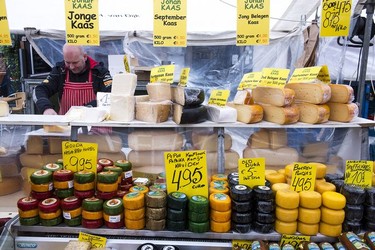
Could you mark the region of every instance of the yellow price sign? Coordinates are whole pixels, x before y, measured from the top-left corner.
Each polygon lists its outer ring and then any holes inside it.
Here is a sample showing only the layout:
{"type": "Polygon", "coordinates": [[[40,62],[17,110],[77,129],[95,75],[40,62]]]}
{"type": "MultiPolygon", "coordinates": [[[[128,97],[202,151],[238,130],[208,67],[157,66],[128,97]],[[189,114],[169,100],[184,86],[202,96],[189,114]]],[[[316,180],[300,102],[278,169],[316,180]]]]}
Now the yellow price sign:
{"type": "Polygon", "coordinates": [[[316,165],[312,163],[303,163],[297,162],[293,164],[293,168],[291,184],[291,189],[298,192],[303,191],[314,191],[315,186],[316,172],[316,165]]]}
{"type": "Polygon", "coordinates": [[[183,68],[181,72],[179,83],[178,85],[181,86],[186,87],[187,85],[190,69],[191,68],[183,68]]]}
{"type": "Polygon", "coordinates": [[[232,250],[249,250],[253,249],[251,248],[252,244],[252,241],[246,240],[232,240],[232,250]]]}
{"type": "Polygon", "coordinates": [[[253,89],[257,87],[260,81],[262,76],[262,72],[252,72],[244,75],[237,89],[238,90],[249,89],[253,89]]]}
{"type": "Polygon", "coordinates": [[[75,142],[71,141],[63,141],[62,143],[63,165],[65,169],[73,170],[71,171],[76,172],[85,170],[96,173],[97,159],[98,148],[98,144],[94,143],[75,142]]]}
{"type": "Polygon", "coordinates": [[[280,240],[279,246],[285,246],[283,245],[288,244],[292,245],[295,249],[298,249],[298,247],[302,242],[307,241],[309,242],[310,240],[310,236],[298,235],[287,235],[283,234],[280,240]]]}
{"type": "Polygon", "coordinates": [[[259,86],[269,87],[280,88],[284,88],[285,85],[287,81],[290,70],[288,69],[268,68],[264,68],[262,71],[262,76],[260,81],[259,86]]]}
{"type": "Polygon", "coordinates": [[[83,1],[65,0],[65,6],[66,28],[66,41],[68,44],[75,45],[98,46],[100,45],[99,20],[98,9],[98,0],[92,0],[84,2],[83,1]]]}
{"type": "Polygon", "coordinates": [[[128,73],[130,73],[130,69],[129,62],[127,54],[125,54],[123,60],[125,71],[128,73]]]}
{"type": "Polygon", "coordinates": [[[89,233],[80,232],[79,235],[78,240],[81,241],[86,242],[90,242],[92,248],[104,248],[106,247],[106,243],[107,239],[105,237],[101,237],[96,235],[88,234],[89,233]]]}
{"type": "Polygon", "coordinates": [[[9,27],[9,25],[7,17],[6,4],[5,0],[0,0],[0,45],[12,45],[10,32],[9,27]]]}
{"type": "Polygon", "coordinates": [[[164,161],[166,170],[167,188],[168,193],[177,191],[185,193],[189,198],[194,195],[200,195],[208,197],[208,184],[207,173],[206,150],[197,150],[195,151],[184,151],[164,152],[164,161]]]}
{"type": "Polygon", "coordinates": [[[263,158],[240,158],[238,161],[239,184],[246,185],[252,188],[257,185],[264,185],[265,181],[265,159],[263,158]]]}
{"type": "Polygon", "coordinates": [[[313,67],[299,68],[294,70],[293,74],[289,80],[288,83],[302,83],[300,82],[306,83],[311,82],[315,82],[318,80],[324,83],[330,83],[330,78],[328,70],[328,68],[325,64],[324,66],[317,66],[313,67]]]}
{"type": "Polygon", "coordinates": [[[226,104],[230,94],[230,90],[219,90],[215,89],[211,92],[208,103],[209,105],[213,105],[222,106],[220,107],[226,106],[226,104]]]}
{"type": "Polygon", "coordinates": [[[346,184],[351,184],[359,186],[364,188],[371,187],[372,185],[373,166],[373,162],[371,161],[359,160],[347,160],[346,162],[345,175],[345,180],[344,180],[346,184]]]}
{"type": "Polygon", "coordinates": [[[173,83],[174,77],[174,75],[175,65],[165,65],[163,66],[155,67],[151,69],[150,77],[150,81],[151,83],[156,82],[173,83]]]}
{"type": "Polygon", "coordinates": [[[329,36],[349,36],[349,30],[351,17],[352,1],[348,0],[322,0],[322,7],[320,27],[320,36],[324,37],[329,36]]]}

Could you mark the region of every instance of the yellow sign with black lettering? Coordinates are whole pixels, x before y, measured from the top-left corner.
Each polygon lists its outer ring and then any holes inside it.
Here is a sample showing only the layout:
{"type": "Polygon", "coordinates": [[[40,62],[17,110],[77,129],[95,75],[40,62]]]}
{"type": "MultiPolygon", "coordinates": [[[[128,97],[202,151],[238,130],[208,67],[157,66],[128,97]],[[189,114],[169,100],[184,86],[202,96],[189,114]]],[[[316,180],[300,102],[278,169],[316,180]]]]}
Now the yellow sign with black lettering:
{"type": "Polygon", "coordinates": [[[169,47],[186,47],[187,43],[187,30],[186,26],[187,22],[187,9],[186,4],[187,0],[154,0],[154,12],[153,45],[160,47],[164,46],[169,47]]]}
{"type": "Polygon", "coordinates": [[[345,178],[344,180],[346,184],[351,184],[359,186],[365,188],[371,187],[372,186],[373,166],[373,162],[371,161],[359,160],[347,160],[346,163],[345,174],[345,178]]]}
{"type": "Polygon", "coordinates": [[[239,185],[240,184],[246,185],[252,188],[255,186],[260,185],[264,185],[265,181],[265,159],[263,158],[240,158],[238,161],[239,185]]]}
{"type": "Polygon", "coordinates": [[[285,244],[289,244],[293,246],[296,249],[298,249],[298,247],[301,243],[306,241],[309,242],[310,240],[310,236],[298,235],[287,235],[283,234],[280,240],[279,246],[284,246],[285,244]]]}
{"type": "Polygon", "coordinates": [[[310,163],[295,162],[294,164],[293,162],[293,168],[291,184],[291,190],[298,191],[296,192],[305,191],[314,191],[315,186],[316,174],[316,165],[311,163],[310,163]]]}
{"type": "Polygon", "coordinates": [[[167,192],[169,193],[177,191],[185,193],[189,198],[194,195],[200,195],[208,197],[208,182],[207,173],[206,150],[196,150],[194,151],[184,151],[164,152],[164,160],[166,172],[167,186],[167,192]]]}
{"type": "Polygon", "coordinates": [[[78,240],[84,242],[90,242],[92,248],[104,248],[106,247],[106,243],[107,239],[105,237],[101,237],[99,236],[86,233],[82,232],[79,232],[79,235],[78,240]]]}
{"type": "Polygon", "coordinates": [[[150,82],[152,83],[156,82],[173,83],[174,77],[174,75],[175,65],[162,65],[164,66],[155,67],[151,69],[150,78],[150,82]]]}
{"type": "Polygon", "coordinates": [[[183,68],[181,72],[179,83],[178,85],[181,86],[186,87],[187,85],[190,69],[191,68],[183,68]]]}
{"type": "Polygon", "coordinates": [[[260,81],[262,76],[262,72],[252,72],[250,73],[244,74],[240,83],[237,89],[238,90],[249,89],[253,89],[257,87],[260,81]]]}
{"type": "Polygon", "coordinates": [[[331,82],[330,79],[328,68],[326,65],[322,65],[324,66],[319,66],[302,68],[298,68],[294,70],[293,74],[289,80],[288,83],[299,83],[303,82],[304,83],[315,82],[319,81],[327,84],[331,82]]]}
{"type": "Polygon", "coordinates": [[[66,42],[71,45],[100,46],[99,22],[98,7],[98,0],[83,1],[69,0],[65,0],[65,6],[66,28],[66,42]]]}
{"type": "Polygon", "coordinates": [[[219,90],[215,89],[211,92],[208,103],[210,105],[215,105],[223,107],[227,105],[226,104],[230,94],[230,91],[228,90],[219,90]]]}
{"type": "Polygon", "coordinates": [[[6,4],[5,0],[0,0],[0,46],[3,45],[12,45],[11,36],[10,34],[9,25],[7,17],[6,4]]]}
{"type": "Polygon", "coordinates": [[[232,249],[235,250],[251,250],[252,248],[251,249],[252,243],[252,241],[248,240],[232,240],[232,249]]]}
{"type": "Polygon", "coordinates": [[[259,86],[265,87],[284,88],[288,78],[290,70],[288,69],[268,68],[264,68],[262,71],[262,76],[260,81],[259,86]]]}
{"type": "Polygon", "coordinates": [[[322,6],[320,28],[320,37],[337,36],[348,36],[349,34],[351,16],[352,2],[351,0],[322,0],[322,6]]]}
{"type": "Polygon", "coordinates": [[[77,142],[71,141],[63,141],[62,146],[63,164],[65,169],[73,170],[71,171],[76,172],[85,170],[96,173],[97,166],[97,162],[98,144],[94,143],[77,142]]]}

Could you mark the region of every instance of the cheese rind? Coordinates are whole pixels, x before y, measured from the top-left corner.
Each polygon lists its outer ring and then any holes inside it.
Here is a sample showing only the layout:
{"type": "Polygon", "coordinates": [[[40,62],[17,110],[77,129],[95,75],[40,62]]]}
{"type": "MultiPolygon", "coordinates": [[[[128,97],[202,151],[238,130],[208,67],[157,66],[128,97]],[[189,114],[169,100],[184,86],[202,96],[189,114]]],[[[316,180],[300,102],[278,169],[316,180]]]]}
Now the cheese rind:
{"type": "Polygon", "coordinates": [[[208,120],[218,123],[224,123],[226,122],[233,123],[237,121],[237,111],[236,109],[229,106],[220,107],[215,105],[208,105],[206,106],[207,108],[208,120]]]}
{"type": "Polygon", "coordinates": [[[116,121],[127,122],[134,120],[135,114],[135,97],[133,96],[120,95],[116,94],[111,94],[110,99],[111,97],[110,114],[110,120],[116,121]]]}
{"type": "Polygon", "coordinates": [[[263,120],[270,122],[276,123],[282,125],[286,124],[290,124],[298,122],[299,118],[299,111],[298,106],[293,104],[294,105],[284,107],[280,107],[269,105],[262,105],[263,111],[264,113],[263,120]]]}
{"type": "Polygon", "coordinates": [[[256,88],[252,90],[252,96],[254,100],[255,103],[268,104],[275,106],[281,107],[289,105],[291,105],[293,102],[295,94],[293,90],[285,88],[260,87],[256,87],[256,88]]]}
{"type": "Polygon", "coordinates": [[[146,86],[147,92],[149,96],[150,101],[154,102],[167,101],[167,100],[171,101],[172,97],[171,89],[171,85],[168,83],[163,83],[157,82],[155,83],[148,83],[146,86]]]}
{"type": "Polygon", "coordinates": [[[253,104],[255,105],[236,104],[232,103],[228,103],[227,106],[234,108],[237,110],[237,121],[242,122],[248,124],[260,122],[263,118],[263,108],[259,105],[253,104]]]}
{"type": "Polygon", "coordinates": [[[325,104],[321,104],[301,103],[297,103],[298,108],[300,113],[299,117],[299,121],[302,122],[312,124],[318,124],[322,123],[327,122],[329,118],[330,112],[329,106],[325,104]]]}
{"type": "Polygon", "coordinates": [[[183,138],[182,134],[176,132],[171,130],[136,130],[128,135],[128,144],[131,149],[139,151],[152,150],[156,150],[177,151],[182,149],[183,143],[183,138]]]}
{"type": "Polygon", "coordinates": [[[136,119],[140,121],[148,122],[153,123],[159,123],[167,121],[171,110],[171,102],[169,101],[163,101],[159,102],[142,102],[136,103],[136,119]]]}
{"type": "Polygon", "coordinates": [[[331,89],[331,95],[330,102],[341,103],[350,103],[354,101],[354,91],[352,87],[348,85],[342,84],[329,84],[329,86],[331,89]]]}
{"type": "Polygon", "coordinates": [[[250,105],[254,104],[254,101],[251,94],[251,90],[249,89],[243,89],[245,90],[241,90],[237,91],[235,96],[233,100],[234,105],[235,104],[239,104],[250,105]]]}
{"type": "Polygon", "coordinates": [[[320,82],[316,83],[289,83],[285,85],[285,88],[287,88],[291,89],[295,91],[295,101],[298,102],[305,102],[315,104],[323,104],[329,101],[331,97],[331,89],[328,85],[328,84],[323,83],[320,82]]]}
{"type": "Polygon", "coordinates": [[[208,115],[206,106],[202,105],[195,107],[191,108],[185,107],[174,102],[173,107],[173,121],[177,124],[194,124],[203,122],[207,120],[208,115]]]}
{"type": "Polygon", "coordinates": [[[359,115],[359,111],[358,106],[354,103],[346,104],[329,102],[326,104],[328,105],[330,109],[330,113],[329,120],[333,121],[344,122],[349,122],[359,115]]]}
{"type": "Polygon", "coordinates": [[[141,102],[146,102],[150,101],[149,96],[147,95],[135,95],[137,96],[133,96],[135,97],[135,101],[136,103],[141,102]]]}
{"type": "Polygon", "coordinates": [[[204,90],[200,88],[193,87],[189,87],[173,86],[171,89],[172,97],[172,101],[186,107],[187,106],[196,106],[201,105],[204,101],[205,97],[204,90]]]}

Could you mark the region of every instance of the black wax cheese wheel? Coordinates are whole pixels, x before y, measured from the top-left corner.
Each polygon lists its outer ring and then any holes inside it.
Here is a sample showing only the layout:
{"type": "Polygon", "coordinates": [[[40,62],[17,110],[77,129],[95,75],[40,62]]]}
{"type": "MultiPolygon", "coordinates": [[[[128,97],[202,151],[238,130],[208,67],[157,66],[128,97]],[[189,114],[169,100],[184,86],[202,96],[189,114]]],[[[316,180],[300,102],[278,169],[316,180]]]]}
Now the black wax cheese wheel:
{"type": "Polygon", "coordinates": [[[36,199],[32,197],[22,197],[24,198],[20,198],[17,202],[17,207],[22,210],[25,211],[32,210],[38,208],[38,203],[40,202],[36,199]]]}
{"type": "Polygon", "coordinates": [[[248,224],[234,223],[232,221],[232,229],[234,232],[241,233],[246,233],[250,232],[251,228],[251,224],[249,222],[248,224]]]}
{"type": "Polygon", "coordinates": [[[324,178],[327,182],[331,182],[331,184],[333,180],[344,180],[344,176],[341,174],[336,173],[334,174],[326,174],[324,178]]]}
{"type": "Polygon", "coordinates": [[[275,214],[273,213],[263,213],[255,212],[254,214],[254,218],[259,222],[266,224],[274,223],[275,221],[275,214]]]}
{"type": "Polygon", "coordinates": [[[74,196],[71,196],[67,197],[62,200],[61,199],[60,205],[63,210],[72,210],[77,208],[81,206],[82,203],[81,200],[74,196]]]}
{"type": "Polygon", "coordinates": [[[167,219],[173,221],[185,221],[187,216],[187,214],[186,209],[174,209],[168,208],[167,211],[167,219]]]}
{"type": "Polygon", "coordinates": [[[108,183],[106,184],[116,183],[118,181],[119,173],[117,172],[109,171],[105,171],[97,174],[97,181],[101,183],[108,183]]]}
{"type": "Polygon", "coordinates": [[[95,194],[95,190],[91,190],[83,191],[74,190],[74,196],[75,196],[80,199],[83,199],[93,197],[95,194]]]}
{"type": "Polygon", "coordinates": [[[61,216],[58,217],[53,219],[47,219],[49,220],[44,219],[40,219],[40,222],[42,226],[55,226],[61,224],[63,220],[61,216]]]}
{"type": "Polygon", "coordinates": [[[198,106],[204,102],[205,96],[204,91],[202,88],[192,87],[186,87],[172,86],[172,101],[181,105],[185,107],[193,107],[198,106]]]}
{"type": "Polygon", "coordinates": [[[249,187],[245,185],[235,185],[230,188],[230,196],[233,200],[238,201],[249,201],[252,197],[252,189],[249,187]]]}
{"type": "Polygon", "coordinates": [[[122,220],[118,222],[112,222],[104,221],[105,226],[111,229],[116,229],[123,228],[124,226],[124,220],[122,220]]]}
{"type": "Polygon", "coordinates": [[[170,231],[184,231],[186,228],[186,222],[183,220],[179,221],[169,220],[167,218],[166,225],[167,229],[170,231]]]}
{"type": "Polygon", "coordinates": [[[148,191],[145,196],[146,206],[148,207],[157,208],[161,208],[166,207],[167,200],[166,195],[166,193],[162,191],[148,191]]]}
{"type": "Polygon", "coordinates": [[[83,216],[79,216],[69,219],[64,218],[64,223],[68,226],[73,227],[81,225],[82,217],[83,216]]]}
{"type": "Polygon", "coordinates": [[[199,213],[192,211],[189,210],[188,213],[188,219],[191,221],[199,223],[208,221],[209,219],[209,212],[207,210],[201,213],[199,213]]]}
{"type": "Polygon", "coordinates": [[[141,245],[136,249],[139,250],[156,250],[158,249],[154,244],[150,243],[146,243],[141,245]]]}
{"type": "Polygon", "coordinates": [[[56,198],[49,198],[45,199],[38,204],[39,211],[46,213],[50,213],[55,212],[60,208],[60,201],[56,198]]]}
{"type": "Polygon", "coordinates": [[[48,183],[52,181],[52,172],[47,170],[38,170],[34,172],[33,172],[30,177],[30,181],[35,184],[44,184],[48,183]]]}
{"type": "Polygon", "coordinates": [[[232,172],[230,173],[229,173],[227,177],[228,181],[229,181],[233,178],[239,178],[239,176],[238,172],[232,172]]]}
{"type": "Polygon", "coordinates": [[[104,167],[107,166],[113,166],[114,162],[110,159],[106,158],[99,158],[97,162],[99,162],[97,163],[104,167]]]}
{"type": "Polygon", "coordinates": [[[361,222],[357,221],[344,220],[343,224],[342,225],[342,231],[345,232],[352,232],[356,234],[359,234],[361,231],[362,226],[361,222]]]}
{"type": "Polygon", "coordinates": [[[188,208],[189,212],[204,213],[208,213],[209,209],[209,199],[201,195],[193,195],[189,200],[188,204],[188,208]]]}
{"type": "Polygon", "coordinates": [[[109,215],[115,215],[122,214],[124,209],[123,203],[122,199],[116,198],[112,199],[111,199],[104,202],[103,207],[103,212],[109,215]]]}
{"type": "Polygon", "coordinates": [[[269,224],[263,223],[260,222],[255,220],[252,224],[252,227],[255,232],[262,233],[269,233],[273,231],[274,229],[274,224],[272,223],[269,224]]]}
{"type": "Polygon", "coordinates": [[[179,248],[175,246],[167,245],[168,246],[164,246],[160,249],[163,250],[179,250],[179,248]]]}
{"type": "Polygon", "coordinates": [[[229,180],[229,186],[231,187],[237,185],[239,185],[239,177],[234,177],[230,179],[229,180]]]}
{"type": "Polygon", "coordinates": [[[258,212],[263,213],[270,213],[274,211],[275,209],[275,204],[274,199],[270,199],[272,200],[263,201],[265,200],[260,200],[255,202],[255,208],[258,212]]]}
{"type": "Polygon", "coordinates": [[[345,183],[345,181],[341,179],[336,179],[338,180],[332,180],[331,183],[335,185],[336,189],[336,192],[340,192],[340,191],[342,187],[345,183]]]}
{"type": "Polygon", "coordinates": [[[236,223],[243,224],[247,224],[251,222],[252,220],[252,213],[241,213],[233,211],[231,217],[233,222],[236,223]]]}
{"type": "Polygon", "coordinates": [[[84,170],[82,171],[81,171],[74,173],[74,179],[76,182],[81,184],[93,182],[95,179],[95,173],[90,171],[84,170]]]}
{"type": "Polygon", "coordinates": [[[126,160],[117,160],[117,162],[116,160],[114,164],[116,164],[114,165],[121,168],[123,172],[128,171],[132,169],[132,163],[130,161],[126,160]]]}
{"type": "Polygon", "coordinates": [[[203,233],[209,231],[210,227],[209,225],[209,221],[200,223],[195,222],[191,221],[188,221],[188,230],[195,233],[203,233]]]}
{"type": "Polygon", "coordinates": [[[248,212],[252,210],[252,205],[251,201],[247,201],[239,202],[241,201],[236,201],[232,199],[232,205],[231,203],[232,210],[233,210],[237,212],[243,213],[244,212],[248,212]]]}
{"type": "Polygon", "coordinates": [[[375,206],[375,187],[370,187],[365,189],[366,193],[366,196],[365,203],[370,206],[375,206]]]}
{"type": "Polygon", "coordinates": [[[264,201],[273,200],[275,197],[275,195],[273,191],[270,187],[262,185],[258,185],[260,186],[256,186],[253,188],[254,198],[260,201],[264,201]]]}
{"type": "Polygon", "coordinates": [[[42,168],[42,169],[47,170],[52,172],[62,169],[62,165],[55,163],[49,163],[45,165],[42,168]]]}
{"type": "Polygon", "coordinates": [[[272,183],[270,181],[266,180],[265,181],[265,186],[269,187],[270,189],[272,187],[272,183]]]}
{"type": "Polygon", "coordinates": [[[36,225],[40,223],[40,219],[39,216],[35,216],[37,217],[25,218],[21,218],[20,216],[19,220],[20,224],[24,226],[29,226],[36,225]]]}
{"type": "Polygon", "coordinates": [[[178,104],[174,103],[173,106],[173,121],[178,124],[192,124],[201,123],[207,120],[208,115],[206,106],[202,105],[200,105],[196,107],[184,107],[178,104]]]}
{"type": "Polygon", "coordinates": [[[103,225],[103,221],[102,219],[94,220],[87,220],[82,218],[82,226],[85,228],[92,229],[99,228],[103,225]]]}
{"type": "Polygon", "coordinates": [[[58,198],[63,199],[74,195],[74,188],[70,188],[66,189],[56,189],[55,191],[56,195],[58,198]]]}
{"type": "Polygon", "coordinates": [[[177,210],[181,209],[185,209],[187,207],[188,199],[185,193],[179,192],[173,192],[167,195],[167,203],[169,208],[175,209],[177,210]]]}
{"type": "MultiPolygon", "coordinates": [[[[158,220],[165,219],[167,215],[167,209],[165,207],[161,208],[155,208],[147,207],[146,210],[146,218],[148,218],[154,220],[158,220]]],[[[178,210],[176,211],[181,211],[179,210],[178,210]]],[[[185,219],[185,214],[184,217],[185,219]]]]}
{"type": "Polygon", "coordinates": [[[165,219],[157,220],[147,219],[146,222],[146,229],[153,231],[157,231],[164,230],[166,225],[166,221],[165,219]]]}
{"type": "Polygon", "coordinates": [[[357,221],[361,221],[363,217],[364,213],[364,206],[360,204],[361,205],[356,205],[346,204],[346,205],[344,208],[345,214],[345,218],[346,220],[357,221]]]}
{"type": "Polygon", "coordinates": [[[368,231],[375,231],[375,222],[368,221],[364,221],[364,228],[368,231]]]}
{"type": "Polygon", "coordinates": [[[74,172],[71,170],[65,169],[61,169],[54,172],[53,173],[53,180],[58,181],[66,181],[73,180],[74,178],[74,172]]]}
{"type": "MultiPolygon", "coordinates": [[[[364,216],[367,221],[375,222],[375,206],[366,206],[368,205],[364,206],[364,216]]],[[[362,211],[363,213],[363,210],[362,211]]]]}
{"type": "Polygon", "coordinates": [[[358,186],[346,184],[344,184],[341,189],[340,193],[344,195],[346,199],[346,203],[356,205],[365,203],[366,193],[364,189],[364,188],[358,186]]]}
{"type": "Polygon", "coordinates": [[[95,197],[90,197],[92,198],[85,198],[82,202],[82,209],[85,210],[93,212],[100,211],[103,209],[103,200],[95,197]]]}

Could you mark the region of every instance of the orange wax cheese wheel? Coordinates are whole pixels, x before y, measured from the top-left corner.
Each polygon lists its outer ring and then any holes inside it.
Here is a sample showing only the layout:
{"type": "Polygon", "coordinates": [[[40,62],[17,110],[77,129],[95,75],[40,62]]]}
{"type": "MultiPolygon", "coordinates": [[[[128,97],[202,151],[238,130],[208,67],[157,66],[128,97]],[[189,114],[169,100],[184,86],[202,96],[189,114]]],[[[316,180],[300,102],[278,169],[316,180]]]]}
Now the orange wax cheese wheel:
{"type": "Polygon", "coordinates": [[[57,189],[66,189],[73,188],[74,182],[73,184],[73,180],[68,180],[70,181],[54,181],[53,184],[54,188],[57,189]]]}
{"type": "Polygon", "coordinates": [[[95,182],[83,183],[83,184],[75,182],[74,183],[74,189],[78,191],[86,191],[93,190],[95,186],[95,182]]]}
{"type": "Polygon", "coordinates": [[[31,190],[35,192],[47,192],[53,190],[53,186],[54,187],[52,182],[47,183],[43,184],[35,184],[31,182],[30,185],[31,183],[31,190]]]}
{"type": "Polygon", "coordinates": [[[297,221],[298,217],[298,208],[292,209],[287,209],[277,206],[276,205],[275,211],[275,215],[278,220],[286,222],[292,222],[297,221]]]}
{"type": "Polygon", "coordinates": [[[124,212],[125,218],[129,219],[130,220],[139,220],[145,217],[145,207],[142,207],[138,209],[125,209],[124,212]]]}
{"type": "Polygon", "coordinates": [[[276,184],[272,184],[271,188],[274,192],[278,192],[276,191],[283,189],[288,189],[288,190],[290,189],[290,185],[286,183],[274,183],[276,184]]]}
{"type": "Polygon", "coordinates": [[[224,174],[215,174],[211,176],[211,179],[212,181],[217,180],[227,181],[227,176],[224,174]]]}
{"type": "Polygon", "coordinates": [[[110,193],[108,192],[113,192],[117,191],[118,187],[118,183],[117,182],[113,183],[102,183],[98,182],[97,185],[97,190],[103,192],[110,193]]]}
{"type": "Polygon", "coordinates": [[[321,211],[319,208],[315,209],[311,209],[300,207],[299,206],[298,219],[298,220],[304,223],[311,224],[315,224],[320,222],[321,212],[321,211]]]}
{"type": "Polygon", "coordinates": [[[38,209],[24,210],[26,211],[19,209],[18,208],[19,217],[22,218],[30,218],[35,217],[39,215],[39,211],[38,209]]]}
{"type": "Polygon", "coordinates": [[[209,196],[209,201],[210,207],[214,210],[218,211],[223,212],[227,211],[231,209],[231,199],[229,195],[221,193],[214,193],[209,196]]]}
{"type": "Polygon", "coordinates": [[[319,227],[319,232],[324,235],[331,237],[337,237],[341,234],[342,230],[342,224],[335,225],[331,224],[323,223],[325,222],[320,222],[319,227]]]}
{"type": "Polygon", "coordinates": [[[215,193],[220,193],[229,194],[229,188],[227,187],[221,186],[211,187],[210,185],[209,190],[209,192],[210,194],[215,193]]]}
{"type": "Polygon", "coordinates": [[[143,218],[139,220],[132,220],[125,218],[125,226],[127,229],[138,230],[143,229],[145,226],[145,218],[143,218]]]}
{"type": "Polygon", "coordinates": [[[336,188],[334,184],[327,182],[318,182],[315,187],[315,191],[320,192],[318,193],[323,194],[324,192],[331,191],[336,191],[336,188]]]}
{"type": "Polygon", "coordinates": [[[275,225],[275,231],[281,234],[286,234],[291,235],[296,233],[297,229],[297,221],[291,222],[287,222],[281,221],[277,219],[276,218],[275,225]]]}
{"type": "Polygon", "coordinates": [[[48,220],[55,219],[61,215],[61,209],[59,209],[54,212],[47,213],[40,211],[39,212],[39,217],[42,219],[48,220]]]}
{"type": "Polygon", "coordinates": [[[222,222],[226,222],[231,220],[231,210],[225,211],[224,212],[213,210],[215,209],[211,209],[210,212],[210,217],[211,221],[222,222]]]}
{"type": "Polygon", "coordinates": [[[144,198],[144,194],[139,192],[131,192],[123,196],[124,208],[127,209],[139,209],[143,207],[144,207],[145,203],[144,198]]]}
{"type": "Polygon", "coordinates": [[[300,198],[299,205],[301,207],[312,209],[316,209],[320,207],[322,203],[322,199],[321,194],[315,191],[301,191],[299,194],[300,198]]]}
{"type": "Polygon", "coordinates": [[[297,227],[297,231],[302,234],[310,236],[317,235],[319,231],[319,223],[315,224],[307,224],[299,221],[297,227]]]}
{"type": "Polygon", "coordinates": [[[265,178],[272,184],[281,183],[286,183],[286,180],[285,175],[275,172],[277,173],[272,173],[266,174],[265,178]]]}
{"type": "Polygon", "coordinates": [[[228,182],[225,180],[214,180],[210,182],[210,187],[214,187],[221,186],[228,187],[228,182]]]}
{"type": "Polygon", "coordinates": [[[82,213],[82,208],[80,207],[77,208],[72,210],[63,210],[63,216],[64,218],[69,220],[70,219],[75,218],[81,215],[82,213]]]}
{"type": "Polygon", "coordinates": [[[276,196],[275,201],[276,205],[277,205],[283,208],[289,209],[293,209],[298,208],[299,204],[299,195],[296,191],[284,189],[283,189],[276,191],[276,196]]]}
{"type": "Polygon", "coordinates": [[[322,204],[326,207],[331,209],[335,209],[337,210],[342,209],[344,208],[346,204],[346,200],[345,196],[339,193],[332,191],[327,191],[322,194],[322,204]]]}
{"type": "Polygon", "coordinates": [[[310,164],[312,164],[316,166],[316,177],[317,179],[321,179],[325,177],[327,170],[327,166],[324,164],[317,162],[310,162],[310,164]]]}
{"type": "Polygon", "coordinates": [[[103,211],[99,211],[93,212],[85,210],[82,210],[82,218],[88,220],[98,220],[103,218],[103,211]]]}
{"type": "Polygon", "coordinates": [[[345,212],[343,209],[339,209],[335,210],[336,209],[330,209],[324,206],[323,206],[319,209],[321,209],[321,221],[328,224],[332,224],[334,225],[341,224],[344,222],[345,216],[345,212]]]}
{"type": "Polygon", "coordinates": [[[210,222],[210,227],[211,231],[218,233],[223,233],[228,232],[231,228],[231,222],[230,220],[225,222],[219,222],[212,220],[210,222]]]}

